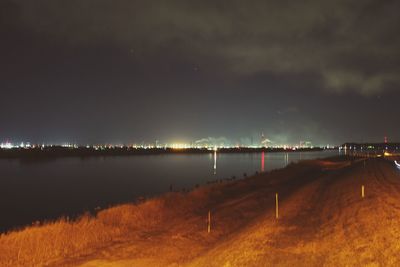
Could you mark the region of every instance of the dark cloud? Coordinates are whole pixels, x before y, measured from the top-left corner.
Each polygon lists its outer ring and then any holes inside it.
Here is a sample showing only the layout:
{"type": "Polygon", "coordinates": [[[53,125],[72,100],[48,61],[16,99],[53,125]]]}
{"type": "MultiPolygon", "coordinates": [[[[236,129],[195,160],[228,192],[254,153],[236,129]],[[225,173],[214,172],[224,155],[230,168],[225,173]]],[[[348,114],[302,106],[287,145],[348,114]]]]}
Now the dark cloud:
{"type": "Polygon", "coordinates": [[[23,26],[39,33],[53,36],[70,45],[95,45],[99,43],[107,43],[131,50],[138,56],[145,57],[159,53],[178,53],[189,61],[201,63],[219,62],[217,72],[228,72],[242,76],[263,72],[280,73],[311,73],[320,75],[322,88],[337,92],[352,90],[368,95],[378,93],[399,84],[399,55],[400,39],[398,35],[400,20],[397,12],[400,8],[399,1],[316,1],[252,1],[244,3],[243,1],[110,1],[106,0],[86,1],[65,1],[43,0],[36,1],[14,0],[20,7],[23,26]]]}

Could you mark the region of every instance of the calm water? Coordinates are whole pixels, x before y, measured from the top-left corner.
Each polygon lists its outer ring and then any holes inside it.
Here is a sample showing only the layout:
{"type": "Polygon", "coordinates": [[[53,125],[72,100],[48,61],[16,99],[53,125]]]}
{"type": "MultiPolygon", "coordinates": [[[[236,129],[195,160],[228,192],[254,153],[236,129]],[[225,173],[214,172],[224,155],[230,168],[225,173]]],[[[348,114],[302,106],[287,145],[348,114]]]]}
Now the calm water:
{"type": "Polygon", "coordinates": [[[140,196],[153,196],[170,190],[171,184],[174,190],[179,190],[191,188],[197,184],[202,185],[211,180],[233,177],[242,178],[244,173],[251,175],[255,173],[285,167],[288,163],[306,159],[320,158],[337,155],[338,151],[316,152],[269,153],[233,154],[167,155],[91,158],[62,158],[46,161],[0,160],[0,232],[19,226],[27,225],[34,221],[40,221],[57,218],[63,215],[74,215],[99,207],[106,207],[114,204],[133,201],[140,196]]]}

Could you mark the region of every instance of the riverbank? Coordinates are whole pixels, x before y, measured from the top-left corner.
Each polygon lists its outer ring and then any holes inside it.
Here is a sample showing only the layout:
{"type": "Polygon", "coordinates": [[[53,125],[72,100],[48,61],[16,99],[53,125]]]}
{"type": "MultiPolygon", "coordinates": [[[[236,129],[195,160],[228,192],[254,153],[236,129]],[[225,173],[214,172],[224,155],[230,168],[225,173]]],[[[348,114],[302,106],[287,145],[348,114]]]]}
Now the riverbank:
{"type": "Polygon", "coordinates": [[[372,264],[385,266],[398,264],[400,260],[398,253],[398,241],[400,237],[400,202],[397,197],[400,190],[400,178],[398,169],[394,167],[392,162],[382,159],[354,160],[339,157],[329,160],[314,160],[291,164],[286,168],[256,175],[245,179],[214,184],[198,188],[188,193],[172,193],[135,205],[123,205],[101,211],[94,217],[86,216],[72,222],[65,219],[42,226],[33,226],[21,231],[0,236],[0,266],[6,266],[159,266],[254,266],[277,265],[289,266],[298,265],[311,266],[365,265],[372,264]],[[279,219],[275,218],[275,193],[279,193],[279,219]],[[211,217],[210,233],[207,232],[209,210],[211,217]],[[361,197],[361,186],[365,189],[365,197],[361,197]]]}

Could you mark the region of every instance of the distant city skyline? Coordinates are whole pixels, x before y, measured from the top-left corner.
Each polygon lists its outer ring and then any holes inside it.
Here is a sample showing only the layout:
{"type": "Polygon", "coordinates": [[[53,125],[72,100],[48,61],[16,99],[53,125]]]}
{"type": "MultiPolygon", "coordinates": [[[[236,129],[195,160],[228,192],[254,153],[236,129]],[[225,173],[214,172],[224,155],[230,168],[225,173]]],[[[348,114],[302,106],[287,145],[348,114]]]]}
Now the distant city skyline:
{"type": "Polygon", "coordinates": [[[256,135],[250,135],[231,139],[223,136],[215,137],[210,137],[210,136],[197,139],[192,139],[187,137],[166,139],[166,138],[152,138],[135,139],[131,138],[123,141],[118,140],[116,141],[100,141],[96,142],[86,141],[77,141],[80,140],[85,140],[86,138],[63,139],[54,141],[52,138],[35,140],[29,139],[10,138],[0,139],[1,144],[9,143],[18,144],[24,143],[27,144],[53,144],[57,145],[66,144],[93,145],[97,144],[130,145],[135,144],[139,145],[144,144],[148,145],[150,144],[154,145],[158,144],[162,145],[169,144],[186,144],[194,146],[208,144],[214,145],[241,146],[263,146],[268,147],[289,145],[292,146],[328,146],[326,145],[337,146],[349,142],[361,143],[365,142],[374,143],[380,143],[395,142],[399,141],[385,135],[379,138],[366,140],[366,139],[345,140],[342,142],[319,142],[312,139],[296,139],[295,137],[289,138],[284,135],[278,135],[270,138],[263,133],[256,135]]]}
{"type": "MultiPolygon", "coordinates": [[[[292,148],[327,147],[338,147],[346,143],[363,143],[358,141],[354,141],[344,142],[340,144],[318,144],[311,141],[313,140],[302,140],[292,143],[278,143],[267,138],[262,134],[256,142],[253,138],[242,138],[241,141],[230,140],[224,137],[215,138],[209,137],[187,142],[178,140],[170,141],[160,140],[132,142],[115,142],[93,143],[82,143],[70,141],[54,142],[42,142],[18,141],[9,140],[0,142],[0,148],[4,149],[11,148],[28,148],[40,146],[46,146],[81,147],[112,146],[118,147],[121,146],[127,147],[148,148],[166,147],[173,148],[196,148],[219,147],[277,147],[281,148],[285,147],[292,148]]],[[[367,142],[370,143],[390,143],[386,135],[383,140],[375,142],[367,142]]]]}

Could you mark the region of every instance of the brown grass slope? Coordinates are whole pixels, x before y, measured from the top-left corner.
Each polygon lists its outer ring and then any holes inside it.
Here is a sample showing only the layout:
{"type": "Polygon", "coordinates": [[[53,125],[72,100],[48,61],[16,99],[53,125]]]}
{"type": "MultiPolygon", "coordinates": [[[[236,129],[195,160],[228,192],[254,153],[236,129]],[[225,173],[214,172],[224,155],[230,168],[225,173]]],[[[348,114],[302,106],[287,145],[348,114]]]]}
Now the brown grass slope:
{"type": "Polygon", "coordinates": [[[361,162],[352,165],[345,161],[310,161],[291,165],[284,169],[229,183],[221,183],[197,189],[187,194],[177,193],[168,194],[138,205],[123,205],[102,211],[94,218],[86,216],[75,222],[62,220],[47,225],[28,228],[22,231],[9,233],[0,237],[0,266],[198,266],[269,266],[273,265],[290,266],[296,265],[313,266],[371,265],[382,266],[399,265],[400,233],[400,180],[399,171],[389,162],[373,158],[365,163],[361,162]],[[279,192],[280,206],[280,218],[275,220],[275,192],[279,192]],[[211,209],[212,219],[211,233],[207,234],[207,211],[211,209]],[[366,198],[361,198],[361,185],[365,185],[366,198]]]}

